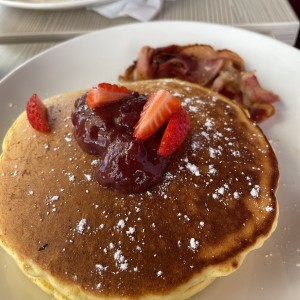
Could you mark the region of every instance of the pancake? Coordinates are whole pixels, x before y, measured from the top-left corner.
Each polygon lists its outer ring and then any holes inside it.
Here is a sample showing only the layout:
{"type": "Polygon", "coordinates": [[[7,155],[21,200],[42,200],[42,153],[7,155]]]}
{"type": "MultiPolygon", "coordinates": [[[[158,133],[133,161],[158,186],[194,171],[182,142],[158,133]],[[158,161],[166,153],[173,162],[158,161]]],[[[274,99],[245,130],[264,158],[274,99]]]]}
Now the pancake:
{"type": "Polygon", "coordinates": [[[58,299],[186,299],[199,292],[218,277],[225,276],[236,270],[250,251],[260,247],[276,228],[278,215],[278,205],[275,194],[279,177],[277,161],[273,150],[259,127],[249,119],[244,110],[237,104],[198,85],[176,80],[152,80],[127,83],[127,87],[142,93],[149,93],[162,88],[168,89],[179,98],[190,115],[191,129],[185,142],[174,155],[162,182],[146,192],[134,194],[126,194],[100,186],[93,177],[93,167],[99,157],[87,154],[80,149],[72,135],[71,115],[75,101],[84,91],[74,92],[56,96],[46,100],[52,129],[50,133],[39,133],[30,126],[24,113],[19,116],[6,135],[3,144],[3,151],[0,160],[0,241],[2,246],[16,261],[19,266],[30,279],[58,299]]]}

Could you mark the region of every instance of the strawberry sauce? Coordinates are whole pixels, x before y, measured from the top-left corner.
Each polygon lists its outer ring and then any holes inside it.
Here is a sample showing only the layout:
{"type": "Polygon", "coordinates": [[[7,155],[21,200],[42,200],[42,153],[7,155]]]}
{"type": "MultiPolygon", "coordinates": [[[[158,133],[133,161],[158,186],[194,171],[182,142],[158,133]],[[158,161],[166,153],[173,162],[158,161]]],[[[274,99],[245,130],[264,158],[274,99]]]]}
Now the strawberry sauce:
{"type": "Polygon", "coordinates": [[[95,169],[95,177],[99,184],[105,187],[110,187],[126,193],[135,193],[145,191],[150,187],[160,182],[165,172],[169,161],[168,157],[162,157],[157,154],[163,131],[161,129],[149,138],[143,141],[137,141],[133,135],[134,128],[140,117],[140,114],[147,100],[147,96],[132,92],[132,94],[119,101],[99,108],[89,109],[86,103],[86,93],[75,101],[75,109],[72,115],[72,122],[74,126],[74,135],[79,145],[86,153],[99,156],[99,162],[95,169]]]}

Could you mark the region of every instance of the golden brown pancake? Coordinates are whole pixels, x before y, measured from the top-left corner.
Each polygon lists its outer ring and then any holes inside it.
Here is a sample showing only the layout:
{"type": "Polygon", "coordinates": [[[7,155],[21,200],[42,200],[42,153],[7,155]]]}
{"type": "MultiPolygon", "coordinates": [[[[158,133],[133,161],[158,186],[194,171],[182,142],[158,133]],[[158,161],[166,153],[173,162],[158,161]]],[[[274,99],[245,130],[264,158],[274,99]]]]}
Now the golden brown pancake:
{"type": "Polygon", "coordinates": [[[279,175],[276,158],[270,145],[259,127],[251,122],[239,105],[219,95],[196,85],[174,80],[156,80],[125,84],[131,89],[144,93],[149,93],[160,88],[168,89],[180,99],[190,115],[191,129],[185,143],[174,156],[162,183],[143,193],[127,195],[114,190],[101,187],[93,178],[93,166],[97,157],[84,153],[73,138],[70,117],[76,99],[83,91],[60,95],[46,100],[49,111],[52,131],[46,134],[40,133],[31,128],[24,112],[15,122],[5,137],[0,163],[0,243],[10,253],[27,276],[57,299],[187,299],[204,288],[217,277],[228,275],[239,267],[248,252],[261,246],[277,226],[278,206],[275,195],[279,175]]]}

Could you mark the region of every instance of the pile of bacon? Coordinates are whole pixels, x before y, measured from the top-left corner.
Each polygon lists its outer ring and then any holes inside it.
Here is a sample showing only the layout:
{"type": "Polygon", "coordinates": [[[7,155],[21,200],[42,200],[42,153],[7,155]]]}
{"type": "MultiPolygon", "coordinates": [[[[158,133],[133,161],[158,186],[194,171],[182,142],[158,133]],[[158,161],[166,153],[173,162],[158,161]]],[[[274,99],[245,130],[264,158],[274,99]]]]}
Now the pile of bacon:
{"type": "Polygon", "coordinates": [[[256,122],[260,122],[272,116],[275,112],[274,106],[272,104],[279,99],[277,95],[272,92],[261,87],[254,72],[252,71],[246,71],[243,59],[237,54],[227,49],[221,50],[216,50],[208,45],[200,45],[197,44],[184,46],[172,45],[165,47],[157,48],[153,48],[146,46],[141,49],[137,60],[132,65],[128,67],[123,76],[119,76],[121,81],[133,81],[147,79],[170,78],[175,78],[199,84],[209,88],[231,99],[235,100],[245,107],[249,112],[251,119],[256,122]]]}

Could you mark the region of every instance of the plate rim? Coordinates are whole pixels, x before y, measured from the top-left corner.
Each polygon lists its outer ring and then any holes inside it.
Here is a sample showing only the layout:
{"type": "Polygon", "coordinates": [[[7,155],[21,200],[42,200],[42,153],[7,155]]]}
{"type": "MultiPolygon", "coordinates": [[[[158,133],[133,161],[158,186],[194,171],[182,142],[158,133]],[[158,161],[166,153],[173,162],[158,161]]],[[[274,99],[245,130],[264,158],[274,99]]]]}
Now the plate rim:
{"type": "Polygon", "coordinates": [[[23,9],[45,10],[73,9],[81,7],[85,7],[92,6],[98,4],[102,5],[103,4],[111,2],[113,0],[66,0],[54,2],[39,2],[27,0],[26,1],[10,0],[0,0],[0,4],[11,7],[23,9]]]}

